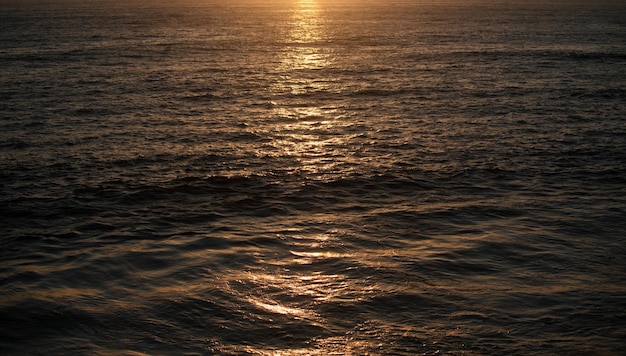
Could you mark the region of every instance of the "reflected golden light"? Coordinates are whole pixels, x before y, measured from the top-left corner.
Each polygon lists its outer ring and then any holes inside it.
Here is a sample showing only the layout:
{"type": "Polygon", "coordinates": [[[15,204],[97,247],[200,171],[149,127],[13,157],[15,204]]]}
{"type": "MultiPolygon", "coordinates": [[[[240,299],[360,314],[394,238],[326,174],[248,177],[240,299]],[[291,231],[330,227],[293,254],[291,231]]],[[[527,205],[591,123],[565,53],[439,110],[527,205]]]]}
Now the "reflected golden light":
{"type": "Polygon", "coordinates": [[[341,146],[344,138],[333,134],[336,119],[345,116],[336,106],[323,104],[322,100],[337,81],[321,70],[332,64],[332,51],[325,44],[328,38],[325,27],[324,12],[316,0],[301,0],[296,3],[290,21],[290,29],[286,36],[282,57],[277,68],[277,80],[270,86],[269,90],[273,97],[272,104],[272,117],[282,121],[287,120],[291,121],[274,128],[274,139],[272,145],[283,155],[295,157],[300,161],[300,169],[313,173],[331,172],[336,164],[335,158],[343,155],[333,151],[332,146],[341,146]]]}
{"type": "Polygon", "coordinates": [[[312,312],[308,310],[300,308],[288,307],[282,304],[274,302],[275,301],[267,302],[253,298],[249,298],[248,301],[260,308],[273,313],[280,314],[309,319],[313,316],[312,312]]]}
{"type": "Polygon", "coordinates": [[[318,270],[314,266],[332,263],[344,263],[354,257],[350,254],[335,250],[329,250],[328,246],[336,242],[336,238],[326,234],[318,234],[311,236],[294,236],[291,244],[294,248],[284,258],[265,261],[268,267],[266,271],[249,272],[246,279],[261,287],[260,290],[272,290],[281,291],[282,297],[287,296],[288,303],[281,301],[281,296],[263,295],[250,296],[248,300],[259,308],[275,313],[319,322],[323,322],[313,309],[318,303],[327,302],[348,302],[361,300],[377,293],[376,288],[370,285],[367,280],[355,281],[347,274],[339,273],[329,273],[318,270]]]}
{"type": "MultiPolygon", "coordinates": [[[[322,12],[317,1],[309,0],[297,2],[297,4],[290,20],[290,30],[285,39],[287,45],[285,49],[284,57],[279,68],[282,72],[288,72],[293,70],[314,69],[319,69],[324,67],[329,64],[329,54],[320,46],[325,41],[326,37],[325,28],[322,16],[322,12]]],[[[289,74],[288,76],[282,79],[289,79],[289,74]]]]}
{"type": "Polygon", "coordinates": [[[310,106],[306,107],[275,107],[273,115],[281,121],[288,120],[273,127],[274,140],[269,144],[276,149],[274,154],[293,157],[299,162],[299,167],[294,167],[301,171],[315,174],[317,178],[331,178],[337,174],[348,173],[345,164],[349,157],[345,152],[346,142],[357,135],[338,134],[345,131],[345,126],[349,126],[350,122],[339,120],[346,116],[340,109],[329,107],[310,106]]]}
{"type": "MultiPolygon", "coordinates": [[[[296,163],[292,168],[322,179],[342,170],[336,167],[346,160],[343,150],[350,135],[341,134],[348,123],[344,120],[346,113],[340,106],[330,103],[328,94],[340,82],[327,68],[333,64],[334,57],[333,50],[327,46],[329,38],[324,17],[324,10],[317,0],[295,0],[292,13],[288,20],[290,27],[284,38],[284,44],[275,69],[277,75],[268,89],[271,99],[271,134],[272,138],[270,154],[292,157],[296,163]]],[[[260,253],[258,257],[263,267],[245,272],[241,277],[243,285],[253,286],[252,292],[248,290],[244,298],[259,311],[260,318],[306,320],[306,325],[315,325],[324,330],[328,323],[319,307],[327,303],[351,303],[370,298],[378,293],[377,288],[367,278],[354,280],[353,271],[345,268],[355,256],[329,247],[339,245],[338,237],[331,233],[304,234],[294,231],[284,238],[289,241],[289,248],[278,256],[270,256],[260,253]],[[327,265],[337,265],[330,273],[327,265]]],[[[316,339],[324,354],[338,354],[358,345],[348,339],[334,340],[316,339]]],[[[267,350],[267,354],[283,354],[287,355],[310,354],[310,349],[286,349],[282,350],[267,350]]],[[[256,354],[266,354],[263,350],[253,349],[256,354]]],[[[311,214],[310,218],[313,222],[315,217],[311,214]]]]}
{"type": "Polygon", "coordinates": [[[299,1],[291,19],[291,25],[290,40],[295,43],[309,43],[320,40],[324,31],[323,32],[322,20],[320,17],[321,10],[316,0],[309,0],[307,1],[299,1]]]}

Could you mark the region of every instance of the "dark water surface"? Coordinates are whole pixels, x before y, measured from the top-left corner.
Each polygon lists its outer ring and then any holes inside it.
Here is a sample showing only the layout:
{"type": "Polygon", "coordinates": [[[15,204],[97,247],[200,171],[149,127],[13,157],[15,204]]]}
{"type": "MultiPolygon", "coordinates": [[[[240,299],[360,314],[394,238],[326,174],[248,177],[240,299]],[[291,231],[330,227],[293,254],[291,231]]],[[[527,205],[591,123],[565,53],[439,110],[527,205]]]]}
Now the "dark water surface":
{"type": "Polygon", "coordinates": [[[297,0],[265,5],[234,2],[123,3],[105,2],[0,3],[0,354],[116,354],[389,355],[622,354],[626,343],[626,5],[593,5],[369,3],[297,0]]]}

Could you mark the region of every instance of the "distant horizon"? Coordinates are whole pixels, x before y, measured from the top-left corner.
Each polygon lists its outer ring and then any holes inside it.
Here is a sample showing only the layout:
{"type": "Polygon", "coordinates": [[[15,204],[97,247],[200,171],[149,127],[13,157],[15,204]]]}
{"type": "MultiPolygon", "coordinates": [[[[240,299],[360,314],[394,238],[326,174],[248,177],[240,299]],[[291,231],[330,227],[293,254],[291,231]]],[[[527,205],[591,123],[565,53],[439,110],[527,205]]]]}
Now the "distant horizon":
{"type": "MultiPolygon", "coordinates": [[[[511,0],[402,0],[305,0],[309,2],[315,2],[323,4],[380,5],[408,4],[449,5],[518,5],[531,4],[554,5],[581,4],[588,5],[608,5],[606,4],[626,5],[623,1],[619,0],[511,0]]],[[[0,0],[0,4],[42,4],[79,4],[83,5],[108,3],[115,4],[150,4],[159,6],[164,5],[174,6],[178,4],[219,5],[231,5],[235,4],[248,5],[268,5],[291,4],[304,1],[302,0],[177,0],[173,1],[163,0],[153,1],[155,0],[0,0]]]]}

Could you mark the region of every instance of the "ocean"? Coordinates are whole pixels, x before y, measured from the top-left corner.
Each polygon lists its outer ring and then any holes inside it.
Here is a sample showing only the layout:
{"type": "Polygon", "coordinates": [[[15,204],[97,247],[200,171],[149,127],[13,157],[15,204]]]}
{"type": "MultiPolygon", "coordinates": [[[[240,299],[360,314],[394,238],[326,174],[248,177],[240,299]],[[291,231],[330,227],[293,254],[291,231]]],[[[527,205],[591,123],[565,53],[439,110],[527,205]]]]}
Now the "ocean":
{"type": "Polygon", "coordinates": [[[0,355],[621,355],[626,348],[626,6],[619,2],[428,1],[234,0],[127,1],[1,0],[0,15],[0,355]]]}

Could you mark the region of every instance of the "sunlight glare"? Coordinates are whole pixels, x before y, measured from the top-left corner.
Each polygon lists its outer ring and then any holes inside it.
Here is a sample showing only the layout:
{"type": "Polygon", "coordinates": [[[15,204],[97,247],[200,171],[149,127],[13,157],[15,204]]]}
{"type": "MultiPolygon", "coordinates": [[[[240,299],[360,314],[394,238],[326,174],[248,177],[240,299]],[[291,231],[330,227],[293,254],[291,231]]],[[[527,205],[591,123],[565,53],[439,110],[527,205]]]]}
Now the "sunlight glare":
{"type": "Polygon", "coordinates": [[[323,71],[333,63],[333,48],[328,45],[329,39],[326,27],[325,11],[316,0],[297,0],[288,20],[289,29],[284,38],[284,46],[278,63],[276,80],[270,85],[269,90],[273,96],[272,105],[272,117],[282,121],[273,129],[275,137],[272,144],[280,155],[292,156],[300,162],[299,170],[311,173],[321,177],[325,174],[333,174],[337,171],[335,167],[338,163],[335,158],[345,156],[333,148],[342,146],[345,137],[335,135],[338,119],[346,115],[335,105],[322,101],[333,88],[338,79],[332,76],[332,71],[323,71]]]}

